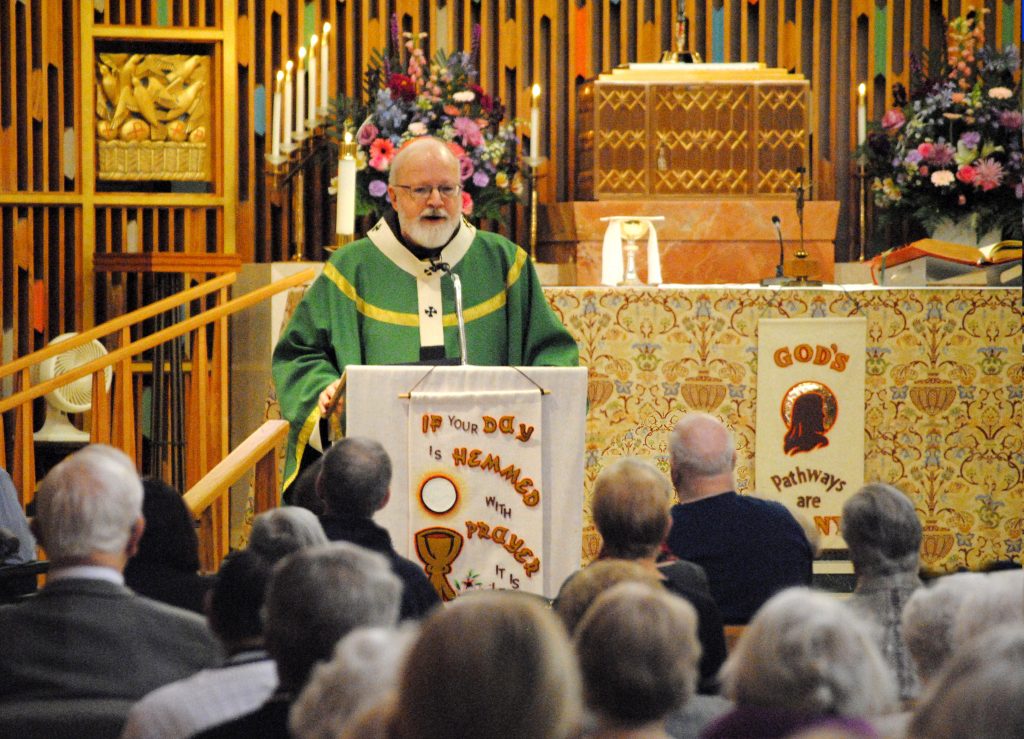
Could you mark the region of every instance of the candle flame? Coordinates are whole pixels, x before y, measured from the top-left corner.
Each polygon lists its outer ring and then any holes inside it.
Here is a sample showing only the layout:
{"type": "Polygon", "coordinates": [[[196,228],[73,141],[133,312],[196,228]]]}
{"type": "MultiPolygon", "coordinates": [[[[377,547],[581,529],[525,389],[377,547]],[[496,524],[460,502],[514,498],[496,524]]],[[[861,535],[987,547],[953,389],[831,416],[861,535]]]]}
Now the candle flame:
{"type": "Polygon", "coordinates": [[[345,144],[351,144],[352,140],[352,135],[350,131],[346,131],[344,135],[344,140],[345,144]]]}
{"type": "Polygon", "coordinates": [[[307,53],[305,48],[304,46],[299,48],[298,53],[300,64],[305,58],[307,53]]]}
{"type": "Polygon", "coordinates": [[[280,70],[279,69],[276,73],[276,79],[278,83],[282,82],[284,78],[284,72],[280,70]]]}
{"type": "Polygon", "coordinates": [[[310,43],[310,49],[312,50],[317,44],[319,40],[318,36],[315,34],[311,36],[310,43]]]}
{"type": "Polygon", "coordinates": [[[325,22],[323,25],[323,35],[325,38],[332,28],[332,26],[330,22],[325,22]]]}
{"type": "Polygon", "coordinates": [[[532,97],[535,99],[539,98],[541,91],[540,85],[535,83],[532,87],[532,97]]]}
{"type": "Polygon", "coordinates": [[[290,59],[286,61],[285,67],[286,71],[290,74],[294,66],[292,60],[291,61],[290,59]]]}
{"type": "Polygon", "coordinates": [[[866,93],[866,84],[862,81],[858,86],[858,95],[863,98],[866,93]]]}

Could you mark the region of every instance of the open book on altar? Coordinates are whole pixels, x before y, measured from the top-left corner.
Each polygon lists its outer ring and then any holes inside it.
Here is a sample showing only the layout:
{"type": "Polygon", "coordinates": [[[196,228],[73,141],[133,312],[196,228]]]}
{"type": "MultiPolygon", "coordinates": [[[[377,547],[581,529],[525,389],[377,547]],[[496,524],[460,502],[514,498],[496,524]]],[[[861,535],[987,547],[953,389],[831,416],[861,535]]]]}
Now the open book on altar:
{"type": "Polygon", "coordinates": [[[1021,284],[1020,262],[1022,257],[1022,241],[1008,240],[978,247],[931,239],[923,239],[876,256],[872,261],[872,275],[876,284],[892,286],[937,285],[946,284],[1004,286],[1021,284]]]}

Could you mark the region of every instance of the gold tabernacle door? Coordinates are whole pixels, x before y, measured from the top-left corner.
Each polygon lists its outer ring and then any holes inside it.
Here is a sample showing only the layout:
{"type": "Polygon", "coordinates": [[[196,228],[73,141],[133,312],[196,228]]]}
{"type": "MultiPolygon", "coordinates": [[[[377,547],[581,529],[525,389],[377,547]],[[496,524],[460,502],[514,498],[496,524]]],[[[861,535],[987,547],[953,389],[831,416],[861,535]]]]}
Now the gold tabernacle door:
{"type": "Polygon", "coordinates": [[[808,136],[811,104],[809,82],[800,75],[754,63],[702,64],[668,63],[637,63],[602,74],[585,85],[579,96],[577,166],[579,174],[574,199],[676,199],[690,197],[790,197],[800,181],[800,168],[808,168],[808,136]]]}

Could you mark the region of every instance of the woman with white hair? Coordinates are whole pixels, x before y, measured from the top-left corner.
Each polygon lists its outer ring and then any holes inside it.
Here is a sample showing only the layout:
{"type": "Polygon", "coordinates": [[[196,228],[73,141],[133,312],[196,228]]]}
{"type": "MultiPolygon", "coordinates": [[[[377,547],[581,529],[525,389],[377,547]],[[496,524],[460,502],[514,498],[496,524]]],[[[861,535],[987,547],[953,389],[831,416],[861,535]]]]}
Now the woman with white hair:
{"type": "Polygon", "coordinates": [[[904,703],[915,698],[919,690],[916,672],[903,638],[901,623],[902,610],[912,594],[922,586],[918,573],[920,565],[919,553],[922,539],[922,527],[913,504],[905,494],[893,486],[882,483],[872,483],[864,486],[847,500],[843,506],[841,528],[857,578],[854,592],[846,603],[857,613],[865,618],[880,650],[896,679],[900,698],[904,703]]]}
{"type": "Polygon", "coordinates": [[[821,722],[840,722],[853,731],[872,732],[866,720],[895,710],[895,689],[892,677],[862,621],[833,596],[803,588],[790,588],[774,596],[757,612],[722,669],[723,694],[737,703],[735,710],[715,722],[703,735],[709,739],[733,737],[783,737],[821,722]]]}

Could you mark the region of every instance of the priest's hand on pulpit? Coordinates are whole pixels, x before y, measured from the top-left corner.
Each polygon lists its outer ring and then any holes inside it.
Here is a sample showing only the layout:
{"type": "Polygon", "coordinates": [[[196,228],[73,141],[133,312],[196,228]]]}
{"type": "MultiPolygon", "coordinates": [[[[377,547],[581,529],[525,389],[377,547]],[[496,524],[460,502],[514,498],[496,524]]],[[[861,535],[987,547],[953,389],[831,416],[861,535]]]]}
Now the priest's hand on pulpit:
{"type": "Polygon", "coordinates": [[[335,396],[339,389],[342,383],[344,378],[340,378],[330,384],[323,390],[319,396],[318,402],[321,413],[325,415],[336,407],[335,396]]]}

